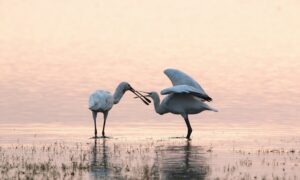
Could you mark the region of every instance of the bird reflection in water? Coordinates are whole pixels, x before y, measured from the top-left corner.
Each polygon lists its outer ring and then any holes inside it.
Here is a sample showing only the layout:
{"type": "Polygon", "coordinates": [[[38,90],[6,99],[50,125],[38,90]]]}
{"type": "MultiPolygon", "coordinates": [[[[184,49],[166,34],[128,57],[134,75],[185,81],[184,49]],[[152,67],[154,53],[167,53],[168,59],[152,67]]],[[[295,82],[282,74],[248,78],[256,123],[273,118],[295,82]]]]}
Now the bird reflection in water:
{"type": "Polygon", "coordinates": [[[190,141],[186,141],[186,145],[176,145],[168,146],[164,148],[159,151],[158,159],[158,163],[160,167],[160,179],[204,179],[208,175],[210,170],[209,166],[206,162],[206,158],[204,157],[205,153],[203,149],[199,146],[192,146],[190,141]]]}
{"type": "Polygon", "coordinates": [[[102,139],[102,143],[101,145],[99,141],[98,143],[96,138],[92,150],[91,169],[91,174],[92,178],[97,179],[102,179],[108,177],[111,171],[108,167],[108,147],[104,144],[106,144],[106,138],[102,139]],[[99,146],[98,144],[99,142],[99,146]]]}
{"type": "Polygon", "coordinates": [[[92,155],[91,160],[91,171],[90,173],[91,179],[108,179],[112,178],[123,179],[123,178],[136,179],[205,179],[210,170],[209,166],[206,161],[204,150],[199,146],[192,146],[190,141],[183,141],[157,142],[153,149],[147,152],[139,153],[141,151],[135,151],[138,153],[131,154],[125,153],[128,149],[127,146],[117,150],[124,151],[120,153],[114,153],[114,147],[109,146],[107,143],[108,139],[102,139],[100,140],[95,140],[94,145],[91,150],[92,155]],[[145,161],[144,157],[149,157],[149,159],[145,161]],[[128,172],[126,165],[129,168],[128,172]]]}

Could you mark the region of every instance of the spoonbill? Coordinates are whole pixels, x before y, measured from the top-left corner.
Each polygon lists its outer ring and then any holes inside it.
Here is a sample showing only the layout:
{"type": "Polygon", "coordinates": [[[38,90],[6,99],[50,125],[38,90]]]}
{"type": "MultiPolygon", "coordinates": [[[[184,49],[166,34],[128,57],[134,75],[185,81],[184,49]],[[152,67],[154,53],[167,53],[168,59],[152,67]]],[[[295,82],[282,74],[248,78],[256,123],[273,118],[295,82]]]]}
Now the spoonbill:
{"type": "Polygon", "coordinates": [[[152,102],[150,100],[132,88],[130,84],[126,82],[121,82],[117,87],[113,95],[109,92],[104,90],[97,90],[90,95],[89,100],[89,108],[92,112],[92,114],[94,122],[94,127],[95,139],[97,136],[97,128],[96,123],[97,113],[99,112],[103,113],[104,117],[103,127],[102,132],[102,136],[105,137],[105,126],[107,117],[110,110],[113,106],[115,104],[119,103],[119,102],[125,93],[125,92],[129,90],[133,93],[139,98],[147,105],[152,102]]]}
{"type": "Polygon", "coordinates": [[[205,110],[217,112],[219,111],[203,102],[208,101],[209,103],[212,99],[196,81],[182,71],[175,69],[166,69],[164,72],[171,81],[173,86],[162,90],[160,95],[167,95],[160,104],[160,99],[158,93],[154,92],[143,92],[147,94],[146,97],[151,97],[153,100],[156,113],[162,115],[166,113],[180,114],[184,119],[188,130],[186,138],[189,140],[192,132],[192,128],[188,116],[190,114],[196,114],[200,113],[205,110]]]}

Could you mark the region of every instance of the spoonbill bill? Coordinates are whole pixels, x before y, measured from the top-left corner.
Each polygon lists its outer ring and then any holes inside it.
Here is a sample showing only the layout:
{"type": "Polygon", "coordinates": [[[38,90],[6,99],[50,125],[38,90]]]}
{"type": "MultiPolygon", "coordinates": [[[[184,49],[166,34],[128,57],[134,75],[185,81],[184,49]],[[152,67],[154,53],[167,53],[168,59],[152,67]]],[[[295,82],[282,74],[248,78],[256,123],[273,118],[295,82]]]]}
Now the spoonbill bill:
{"type": "Polygon", "coordinates": [[[90,95],[89,100],[89,108],[92,112],[92,114],[94,122],[94,128],[95,138],[97,138],[97,127],[96,123],[97,113],[101,112],[104,116],[103,127],[102,132],[102,136],[105,137],[105,126],[107,117],[109,112],[113,106],[115,104],[119,103],[119,102],[125,93],[128,90],[132,92],[146,104],[148,105],[152,102],[150,100],[132,88],[130,84],[126,82],[121,82],[117,87],[113,95],[109,92],[104,90],[97,90],[90,95]]]}
{"type": "Polygon", "coordinates": [[[166,69],[164,72],[171,81],[173,86],[162,90],[160,95],[167,95],[160,104],[160,99],[158,93],[154,92],[143,92],[147,94],[146,97],[150,97],[153,99],[154,103],[155,110],[158,114],[162,115],[166,113],[180,114],[184,119],[188,130],[186,138],[189,140],[192,132],[192,128],[188,116],[190,114],[196,114],[200,113],[205,110],[211,111],[218,112],[218,110],[209,106],[205,101],[212,102],[212,98],[208,96],[202,87],[193,79],[182,71],[175,69],[166,69]]]}

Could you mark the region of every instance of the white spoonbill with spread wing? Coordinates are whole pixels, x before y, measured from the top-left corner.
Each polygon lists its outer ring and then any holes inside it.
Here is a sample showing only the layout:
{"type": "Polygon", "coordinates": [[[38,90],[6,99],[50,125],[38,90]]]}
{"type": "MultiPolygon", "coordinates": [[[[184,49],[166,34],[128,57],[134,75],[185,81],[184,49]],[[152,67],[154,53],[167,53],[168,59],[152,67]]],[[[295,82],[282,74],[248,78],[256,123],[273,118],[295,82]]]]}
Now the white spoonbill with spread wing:
{"type": "Polygon", "coordinates": [[[147,96],[153,98],[155,110],[158,114],[162,115],[166,113],[180,114],[184,119],[186,123],[188,131],[186,138],[189,140],[192,132],[192,128],[189,121],[188,114],[197,114],[205,110],[213,111],[217,112],[217,109],[211,107],[203,102],[208,100],[208,102],[212,101],[212,98],[208,96],[201,86],[194,80],[186,74],[178,70],[174,69],[166,69],[164,72],[168,77],[172,81],[173,87],[168,88],[161,91],[161,95],[167,95],[160,104],[160,99],[158,93],[154,92],[147,93],[147,96]]]}
{"type": "Polygon", "coordinates": [[[97,128],[96,123],[97,113],[99,112],[103,113],[104,117],[103,127],[102,132],[102,136],[105,137],[105,126],[108,113],[113,106],[115,104],[119,103],[119,102],[125,93],[125,92],[129,90],[139,97],[144,103],[148,105],[151,101],[147,98],[142,95],[137,91],[132,88],[129,83],[125,82],[121,82],[117,87],[113,95],[110,92],[102,90],[97,90],[89,96],[89,108],[92,112],[94,122],[95,134],[95,139],[97,136],[97,128]]]}

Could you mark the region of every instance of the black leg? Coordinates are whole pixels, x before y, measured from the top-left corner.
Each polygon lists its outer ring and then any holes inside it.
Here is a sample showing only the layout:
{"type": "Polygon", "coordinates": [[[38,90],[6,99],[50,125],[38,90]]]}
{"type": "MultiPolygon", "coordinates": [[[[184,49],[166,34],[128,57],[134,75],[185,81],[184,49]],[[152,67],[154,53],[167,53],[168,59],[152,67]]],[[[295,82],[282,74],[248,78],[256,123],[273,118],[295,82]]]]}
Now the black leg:
{"type": "Polygon", "coordinates": [[[105,137],[105,130],[106,120],[108,115],[108,111],[106,111],[102,114],[104,114],[104,120],[103,125],[102,136],[105,137]]]}
{"type": "Polygon", "coordinates": [[[92,111],[94,122],[94,127],[95,139],[97,136],[97,128],[96,124],[97,112],[96,111],[92,111]]]}
{"type": "Polygon", "coordinates": [[[189,121],[188,116],[189,115],[184,115],[186,116],[183,116],[187,126],[188,132],[186,138],[189,139],[190,139],[191,134],[192,132],[192,128],[189,121]]]}

